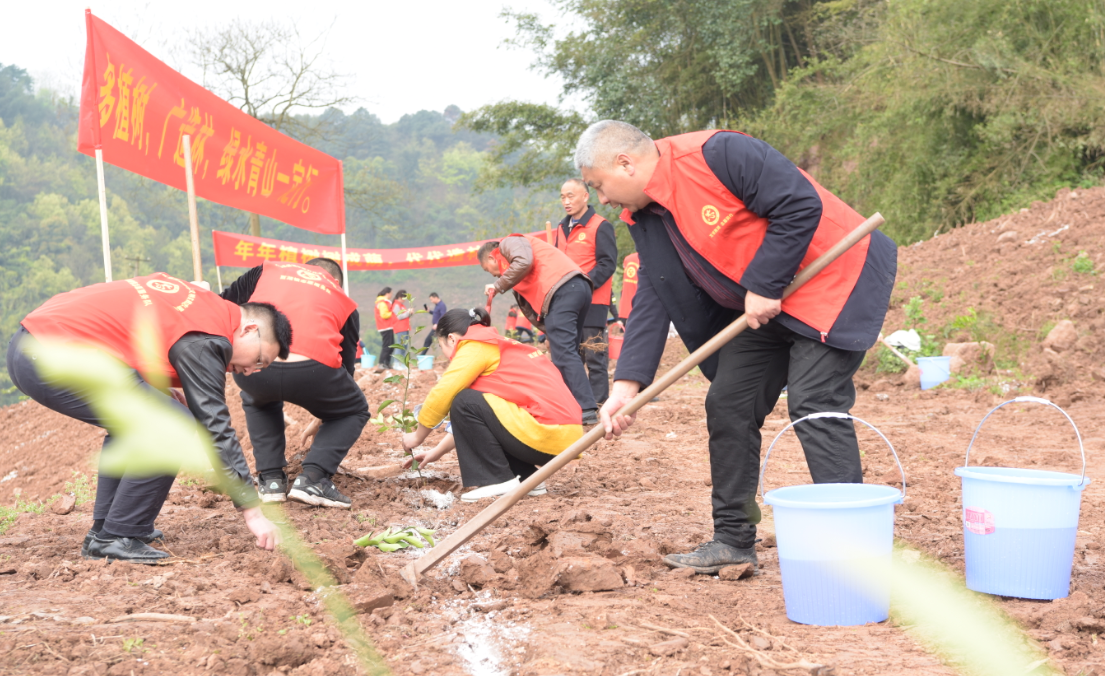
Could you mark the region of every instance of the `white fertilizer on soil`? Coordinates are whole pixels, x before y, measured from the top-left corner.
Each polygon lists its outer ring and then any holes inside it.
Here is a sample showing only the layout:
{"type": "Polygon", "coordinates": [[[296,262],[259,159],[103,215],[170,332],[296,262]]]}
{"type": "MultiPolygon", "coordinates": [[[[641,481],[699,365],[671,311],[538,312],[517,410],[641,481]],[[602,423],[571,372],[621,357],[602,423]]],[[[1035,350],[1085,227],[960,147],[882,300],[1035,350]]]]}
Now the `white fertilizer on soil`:
{"type": "Polygon", "coordinates": [[[457,655],[463,660],[465,671],[472,676],[508,676],[513,673],[512,662],[517,662],[517,656],[524,652],[524,641],[530,633],[530,628],[522,623],[502,618],[497,611],[486,613],[470,611],[468,607],[471,603],[485,603],[492,600],[489,592],[483,591],[473,601],[447,606],[446,615],[459,616],[454,628],[461,640],[452,643],[457,655]]]}
{"type": "Polygon", "coordinates": [[[421,491],[421,496],[436,509],[443,510],[450,508],[455,503],[455,497],[452,491],[443,494],[435,489],[426,489],[421,491]]]}

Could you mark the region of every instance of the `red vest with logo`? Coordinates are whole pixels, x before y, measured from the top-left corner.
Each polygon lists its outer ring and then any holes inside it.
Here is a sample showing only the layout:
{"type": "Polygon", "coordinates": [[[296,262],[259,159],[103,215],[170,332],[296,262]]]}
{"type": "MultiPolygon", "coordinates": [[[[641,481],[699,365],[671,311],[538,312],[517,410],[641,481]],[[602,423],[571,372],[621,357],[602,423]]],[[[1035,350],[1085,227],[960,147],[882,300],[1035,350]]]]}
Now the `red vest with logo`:
{"type": "Polygon", "coordinates": [[[638,271],[640,266],[638,253],[633,253],[625,257],[623,264],[623,274],[621,295],[619,299],[618,308],[618,317],[623,320],[629,317],[632,307],[632,301],[637,289],[638,279],[638,271]]]}
{"type": "MultiPolygon", "coordinates": [[[[719,129],[673,136],[655,141],[661,157],[644,192],[671,212],[681,233],[692,247],[723,274],[738,283],[760,247],[768,228],[768,220],[753,213],[716,178],[703,157],[702,147],[719,129]]],[[[837,259],[795,293],[782,302],[783,311],[822,333],[822,337],[829,332],[857,282],[865,262],[870,240],[869,235],[837,259]]],[[[803,172],[821,198],[823,209],[818,227],[799,267],[804,268],[864,221],[863,217],[803,172]]],[[[630,226],[634,223],[631,212],[626,209],[621,216],[630,226]]]]}
{"type": "MultiPolygon", "coordinates": [[[[596,261],[596,249],[597,235],[600,224],[606,220],[597,213],[590,218],[586,224],[581,224],[572,229],[570,235],[565,236],[562,227],[557,227],[555,243],[556,247],[562,251],[585,272],[594,268],[596,261]]],[[[612,276],[604,284],[593,291],[592,304],[601,305],[610,305],[612,292],[612,276]]]]}
{"type": "MultiPolygon", "coordinates": [[[[541,238],[527,238],[532,247],[533,255],[533,264],[526,276],[512,288],[525,299],[540,319],[547,293],[564,277],[573,272],[582,272],[579,267],[565,254],[541,238]]],[[[501,271],[505,271],[509,264],[497,248],[492,253],[499,265],[501,271]]],[[[524,237],[524,235],[513,234],[509,237],[524,237]]]]}
{"type": "Polygon", "coordinates": [[[293,335],[290,352],[307,357],[332,368],[341,368],[341,329],[358,305],[343,292],[340,284],[322,268],[303,264],[273,261],[266,261],[250,301],[270,303],[286,315],[293,329],[293,335]]]}
{"type": "Polygon", "coordinates": [[[508,310],[505,326],[505,330],[508,332],[513,331],[516,329],[518,321],[519,311],[514,309],[508,310]]]}
{"type": "Polygon", "coordinates": [[[375,320],[378,331],[390,330],[394,328],[395,322],[394,314],[391,310],[391,301],[384,296],[378,296],[375,302],[375,320]]]}
{"type": "Polygon", "coordinates": [[[397,333],[406,331],[410,332],[410,316],[401,319],[397,316],[408,309],[404,300],[397,298],[392,304],[392,311],[395,316],[394,325],[394,331],[397,333]]]}
{"type": "Polygon", "coordinates": [[[177,374],[167,359],[169,350],[185,333],[198,332],[224,337],[231,341],[241,322],[241,311],[237,304],[222,299],[217,295],[161,272],[137,278],[93,285],[57,295],[32,312],[21,322],[30,334],[41,340],[55,340],[89,345],[105,350],[132,368],[144,373],[157,370],[167,375],[175,386],[181,386],[177,374]],[[142,334],[139,328],[145,321],[159,335],[154,364],[143,363],[137,341],[142,334]]]}
{"type": "Polygon", "coordinates": [[[500,364],[491,375],[478,377],[469,387],[474,390],[495,395],[524,409],[539,423],[547,425],[581,424],[582,410],[565,384],[559,370],[538,350],[501,336],[491,327],[474,325],[469,327],[461,341],[474,341],[497,345],[500,351],[500,364]]]}

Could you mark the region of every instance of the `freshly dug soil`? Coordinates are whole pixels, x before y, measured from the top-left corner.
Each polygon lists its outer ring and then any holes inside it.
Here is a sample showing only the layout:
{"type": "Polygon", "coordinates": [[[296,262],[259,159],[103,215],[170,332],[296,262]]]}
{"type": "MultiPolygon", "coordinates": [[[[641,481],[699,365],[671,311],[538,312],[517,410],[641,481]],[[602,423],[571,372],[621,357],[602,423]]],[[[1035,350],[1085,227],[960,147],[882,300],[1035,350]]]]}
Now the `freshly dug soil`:
{"type": "MultiPolygon", "coordinates": [[[[288,503],[288,517],[334,573],[360,611],[359,620],[396,674],[745,674],[778,675],[724,642],[710,614],[762,653],[782,662],[801,660],[834,667],[833,674],[953,674],[908,629],[889,622],[848,628],[802,626],[787,620],[770,520],[761,528],[760,572],[748,578],[733,570],[720,578],[668,571],[659,560],[664,553],[687,551],[712,536],[704,402],[708,382],[693,374],[641,410],[637,424],[621,440],[601,442],[550,480],[546,497],[528,498],[427,575],[417,592],[400,580],[398,570],[422,550],[358,551],[350,541],[387,525],[431,527],[443,538],[484,508],[449,499],[461,492],[458,466],[451,455],[429,467],[424,481],[409,473],[378,480],[355,476],[356,469],[393,464],[402,458],[397,435],[367,428],[334,480],[355,502],[351,513],[288,503]]],[[[77,552],[92,515],[88,501],[67,514],[22,514],[0,538],[0,672],[14,674],[355,674],[355,661],[311,588],[282,555],[258,551],[231,505],[190,477],[179,478],[158,523],[175,558],[165,567],[83,562],[77,552]],[[196,621],[118,621],[138,612],[182,615],[196,621]]],[[[1091,478],[1105,449],[1105,409],[1094,374],[1100,359],[1101,298],[1096,276],[1073,270],[1071,257],[1085,249],[1096,266],[1105,227],[1105,190],[1060,194],[1055,201],[997,221],[970,226],[900,251],[901,274],[886,330],[904,326],[903,303],[923,295],[926,324],[934,334],[973,307],[993,336],[941,334],[941,341],[980,337],[997,345],[999,366],[980,389],[943,387],[923,393],[865,366],[854,413],[877,426],[894,444],[908,473],[909,497],[896,511],[896,536],[959,572],[964,568],[958,477],[969,437],[987,410],[1004,399],[990,388],[1041,393],[1066,405],[1085,438],[1091,478]],[[1044,326],[1071,319],[1080,335],[1073,348],[1048,354],[1041,346],[1044,326]]],[[[995,599],[1067,674],[1105,674],[1105,577],[1101,565],[1105,487],[1096,481],[1085,491],[1070,598],[1053,602],[995,599]]],[[[48,499],[79,471],[88,474],[103,433],[24,402],[0,411],[0,504],[48,499]]],[[[972,454],[972,463],[1074,471],[1080,463],[1072,429],[1053,409],[1018,403],[992,416],[972,454]]],[[[777,447],[767,474],[767,488],[810,481],[796,441],[790,434],[777,447]]],[[[889,452],[873,433],[859,429],[867,482],[900,482],[889,452]]],[[[301,463],[299,434],[310,420],[304,411],[288,406],[291,472],[301,463]]],[[[397,390],[370,374],[361,383],[373,408],[397,390]]],[[[763,447],[787,422],[784,400],[767,419],[763,447]]],[[[439,373],[417,375],[412,400],[420,401],[439,373]]],[[[246,430],[233,383],[227,385],[236,429],[246,430]]],[[[686,354],[678,341],[669,341],[664,369],[686,354]]]]}

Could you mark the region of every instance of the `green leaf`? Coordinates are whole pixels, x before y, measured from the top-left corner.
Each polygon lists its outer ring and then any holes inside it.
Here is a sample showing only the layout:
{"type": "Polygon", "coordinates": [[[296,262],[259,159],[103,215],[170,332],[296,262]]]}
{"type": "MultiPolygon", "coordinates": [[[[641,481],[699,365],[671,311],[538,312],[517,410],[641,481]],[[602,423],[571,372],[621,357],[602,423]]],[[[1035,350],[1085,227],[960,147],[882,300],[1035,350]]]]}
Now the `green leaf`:
{"type": "Polygon", "coordinates": [[[379,405],[377,412],[378,415],[381,415],[383,410],[384,409],[397,401],[393,399],[388,399],[379,405]]]}
{"type": "Polygon", "coordinates": [[[389,384],[398,382],[404,379],[405,377],[399,374],[389,376],[384,379],[384,382],[389,384]]]}

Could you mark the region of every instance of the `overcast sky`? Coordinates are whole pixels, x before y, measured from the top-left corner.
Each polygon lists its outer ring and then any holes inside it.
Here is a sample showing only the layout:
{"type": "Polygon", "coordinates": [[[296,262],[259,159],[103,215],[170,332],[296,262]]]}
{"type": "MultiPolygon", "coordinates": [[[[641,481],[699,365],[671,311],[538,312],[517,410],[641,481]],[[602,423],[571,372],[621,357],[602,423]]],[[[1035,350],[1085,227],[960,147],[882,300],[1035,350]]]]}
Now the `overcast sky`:
{"type": "Polygon", "coordinates": [[[305,2],[264,2],[260,0],[189,0],[185,2],[114,0],[92,4],[67,0],[9,0],[0,21],[0,65],[14,64],[29,71],[39,83],[78,96],[86,41],[84,9],[91,6],[93,13],[169,64],[198,79],[174,53],[185,29],[217,26],[234,18],[294,20],[303,36],[315,37],[329,30],[325,49],[335,69],[351,76],[347,91],[359,98],[359,103],[386,123],[422,109],[441,111],[452,103],[465,110],[507,99],[556,104],[561,82],[530,70],[531,55],[502,43],[514,34],[512,25],[498,16],[505,5],[517,11],[537,11],[549,23],[555,10],[544,0],[428,0],[405,2],[309,0],[305,2]]]}

